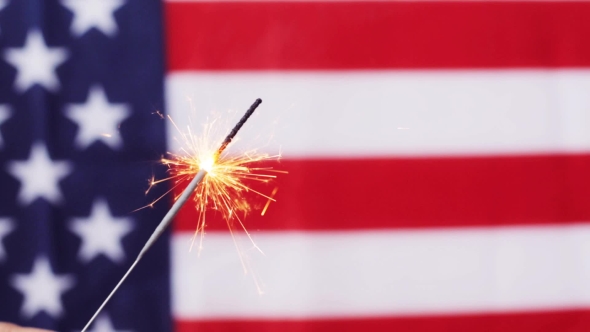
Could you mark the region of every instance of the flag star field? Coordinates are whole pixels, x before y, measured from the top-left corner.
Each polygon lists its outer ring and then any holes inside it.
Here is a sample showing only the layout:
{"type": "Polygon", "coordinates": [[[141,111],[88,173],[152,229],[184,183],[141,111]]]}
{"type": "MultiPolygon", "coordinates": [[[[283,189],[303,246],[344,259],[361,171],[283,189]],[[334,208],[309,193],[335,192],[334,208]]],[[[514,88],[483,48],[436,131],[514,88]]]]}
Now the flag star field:
{"type": "MultiPolygon", "coordinates": [[[[166,150],[164,121],[151,113],[163,109],[163,58],[161,4],[157,1],[65,1],[7,1],[0,12],[0,86],[0,115],[2,144],[0,148],[0,240],[0,320],[61,331],[80,330],[125,270],[166,210],[166,204],[135,213],[131,212],[151,201],[144,193],[150,176],[164,176],[156,162],[166,150]]],[[[110,302],[91,331],[165,331],[171,329],[168,242],[164,237],[131,281],[132,288],[122,290],[121,297],[110,302]]]]}

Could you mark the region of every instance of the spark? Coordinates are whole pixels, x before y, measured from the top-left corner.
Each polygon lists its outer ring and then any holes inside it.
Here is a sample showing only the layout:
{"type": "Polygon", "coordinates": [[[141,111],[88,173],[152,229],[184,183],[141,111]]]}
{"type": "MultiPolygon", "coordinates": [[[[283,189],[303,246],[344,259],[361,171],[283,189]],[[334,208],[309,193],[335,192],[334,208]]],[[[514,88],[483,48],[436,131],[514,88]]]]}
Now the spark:
{"type": "Polygon", "coordinates": [[[273,202],[274,197],[278,190],[278,187],[275,187],[270,196],[270,199],[267,200],[267,202],[264,207],[261,213],[261,216],[264,216],[271,202],[272,200],[273,202]]]}
{"type": "Polygon", "coordinates": [[[164,115],[158,110],[157,110],[154,112],[151,113],[154,114],[161,118],[162,119],[164,119],[164,115]]]}
{"type": "MultiPolygon", "coordinates": [[[[281,157],[280,153],[273,155],[261,152],[257,149],[251,149],[237,153],[225,152],[225,147],[229,146],[231,141],[223,140],[221,133],[227,133],[220,118],[216,117],[202,125],[200,134],[195,134],[190,125],[183,131],[169,115],[168,120],[172,123],[178,134],[177,140],[182,144],[178,152],[169,152],[159,161],[168,168],[168,177],[161,179],[150,178],[150,188],[162,182],[171,182],[173,188],[182,187],[202,169],[207,170],[207,175],[193,193],[192,199],[198,215],[191,250],[198,238],[198,249],[199,255],[203,247],[203,241],[207,224],[207,211],[214,211],[220,214],[227,225],[238,252],[245,274],[250,270],[241,250],[235,238],[235,231],[243,231],[257,251],[264,253],[255,243],[243,222],[244,218],[258,207],[251,202],[250,192],[267,200],[267,204],[264,208],[263,215],[271,201],[275,201],[276,188],[269,196],[254,188],[258,184],[263,185],[268,184],[276,179],[277,175],[286,172],[262,165],[269,161],[278,161],[281,157]]],[[[164,197],[167,193],[152,202],[149,206],[164,197]]]]}

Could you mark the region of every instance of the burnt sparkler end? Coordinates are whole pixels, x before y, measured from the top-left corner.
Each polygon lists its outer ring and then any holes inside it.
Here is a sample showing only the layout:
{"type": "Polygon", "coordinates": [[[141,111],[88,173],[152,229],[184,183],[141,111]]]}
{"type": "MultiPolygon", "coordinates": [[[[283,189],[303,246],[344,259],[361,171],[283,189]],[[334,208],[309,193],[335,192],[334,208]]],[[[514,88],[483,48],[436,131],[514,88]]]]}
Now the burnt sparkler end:
{"type": "Polygon", "coordinates": [[[219,148],[216,152],[214,156],[214,160],[217,160],[221,154],[231,142],[241,128],[262,102],[261,98],[257,98],[255,101],[246,112],[226,137],[219,148]]]}

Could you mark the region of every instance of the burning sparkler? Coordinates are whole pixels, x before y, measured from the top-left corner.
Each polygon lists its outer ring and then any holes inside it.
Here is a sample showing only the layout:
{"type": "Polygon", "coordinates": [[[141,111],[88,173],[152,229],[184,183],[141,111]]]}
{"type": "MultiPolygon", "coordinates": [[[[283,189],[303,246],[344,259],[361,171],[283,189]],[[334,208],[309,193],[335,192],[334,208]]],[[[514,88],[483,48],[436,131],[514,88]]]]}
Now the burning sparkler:
{"type": "Polygon", "coordinates": [[[222,212],[232,234],[232,221],[236,219],[251,240],[239,216],[239,212],[247,213],[250,209],[249,204],[243,200],[243,193],[251,191],[263,196],[270,200],[274,199],[254,190],[246,185],[242,180],[252,180],[266,182],[275,176],[263,173],[272,169],[252,167],[258,162],[276,157],[263,154],[247,153],[237,156],[224,156],[223,152],[232,141],[240,129],[261,103],[262,99],[257,99],[225,138],[217,149],[211,149],[209,142],[206,128],[204,137],[198,138],[189,133],[182,134],[186,147],[182,149],[183,154],[171,154],[171,158],[163,158],[162,163],[168,166],[172,177],[160,180],[152,180],[151,185],[168,180],[175,180],[175,187],[193,178],[154,231],[128,270],[88,322],[81,332],[86,331],[103,308],[144,255],[161,235],[182,207],[194,193],[194,200],[199,213],[195,238],[200,234],[202,239],[206,223],[205,216],[207,209],[211,208],[222,212]]]}
{"type": "MultiPolygon", "coordinates": [[[[184,133],[170,117],[169,119],[178,131],[183,147],[179,153],[169,153],[168,158],[162,158],[162,163],[168,167],[170,176],[164,179],[158,180],[153,179],[150,183],[150,187],[164,181],[174,181],[174,187],[186,184],[198,170],[203,169],[207,170],[207,176],[196,189],[194,197],[194,202],[198,212],[197,225],[193,242],[200,236],[199,252],[202,247],[207,211],[214,210],[221,214],[233,238],[234,224],[246,234],[256,249],[260,250],[252,240],[240,217],[248,214],[252,208],[245,195],[251,192],[267,199],[267,206],[273,201],[275,192],[268,196],[250,187],[248,183],[255,182],[266,183],[275,178],[277,173],[285,173],[268,167],[260,167],[261,162],[269,160],[278,160],[281,155],[271,155],[251,150],[235,155],[222,155],[223,151],[228,145],[237,132],[261,101],[259,98],[250,108],[217,149],[218,143],[210,139],[214,136],[214,128],[216,121],[209,122],[204,128],[204,133],[200,136],[193,135],[190,128],[184,133]]],[[[243,268],[247,270],[244,260],[238,247],[238,251],[243,268]]],[[[161,199],[165,194],[153,202],[161,199]]]]}

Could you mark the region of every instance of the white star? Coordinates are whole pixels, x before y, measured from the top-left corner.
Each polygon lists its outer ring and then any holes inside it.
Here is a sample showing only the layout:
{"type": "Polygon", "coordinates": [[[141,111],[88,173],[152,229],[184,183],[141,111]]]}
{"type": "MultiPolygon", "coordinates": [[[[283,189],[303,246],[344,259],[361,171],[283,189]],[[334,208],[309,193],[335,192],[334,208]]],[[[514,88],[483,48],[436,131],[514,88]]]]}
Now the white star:
{"type": "Polygon", "coordinates": [[[96,318],[96,320],[93,325],[93,329],[89,332],[129,332],[131,331],[115,330],[111,321],[108,317],[107,315],[101,315],[96,318]]]}
{"type": "Polygon", "coordinates": [[[79,256],[82,261],[87,262],[102,254],[109,258],[114,262],[121,263],[125,258],[125,254],[121,242],[123,237],[133,230],[132,220],[128,218],[112,216],[108,206],[107,202],[101,199],[97,199],[94,203],[89,217],[83,218],[74,218],[70,226],[70,230],[78,235],[82,240],[82,244],[79,252],[79,256]]]}
{"type": "Polygon", "coordinates": [[[21,182],[21,187],[19,193],[19,201],[23,204],[28,204],[32,202],[37,198],[41,197],[52,203],[60,203],[62,196],[57,183],[71,172],[71,166],[69,162],[61,161],[52,161],[45,146],[41,143],[37,143],[32,146],[28,161],[13,161],[8,164],[8,171],[21,182]]]}
{"type": "Polygon", "coordinates": [[[62,4],[74,13],[74,19],[71,28],[72,33],[78,36],[82,35],[91,29],[94,28],[101,31],[108,36],[112,36],[116,34],[118,29],[113,13],[126,3],[124,0],[61,0],[62,4]]]}
{"type": "Polygon", "coordinates": [[[31,30],[28,34],[23,48],[8,48],[5,52],[4,56],[5,60],[17,69],[17,75],[15,83],[16,90],[20,92],[24,92],[31,87],[36,84],[40,85],[51,91],[57,90],[60,85],[55,71],[57,67],[65,61],[68,56],[68,52],[64,48],[54,47],[47,47],[47,46],[40,31],[36,30],[31,30]]]}
{"type": "Polygon", "coordinates": [[[122,140],[118,128],[121,123],[129,116],[130,112],[126,104],[118,103],[109,103],[106,94],[102,88],[95,86],[90,89],[88,98],[85,104],[72,104],[66,107],[65,113],[67,117],[78,124],[79,128],[76,138],[76,144],[80,149],[84,149],[97,141],[101,141],[113,149],[119,149],[122,145],[122,140]]]}
{"type": "Polygon", "coordinates": [[[74,278],[69,275],[57,275],[52,272],[49,260],[45,257],[37,257],[29,274],[18,274],[13,277],[11,281],[12,286],[21,292],[24,297],[24,302],[20,312],[26,317],[30,318],[43,311],[54,317],[59,317],[63,312],[63,307],[60,299],[63,293],[73,287],[74,283],[74,278]]]}
{"type": "Polygon", "coordinates": [[[7,3],[8,5],[7,0],[0,0],[0,10],[4,9],[7,5],[7,3]]]}
{"type": "MultiPolygon", "coordinates": [[[[7,105],[0,105],[0,126],[10,117],[10,113],[11,113],[7,105]]],[[[1,148],[3,144],[3,140],[1,134],[0,136],[0,146],[1,148]]]]}
{"type": "Polygon", "coordinates": [[[14,226],[11,220],[6,218],[0,218],[0,261],[2,261],[5,259],[6,255],[5,249],[2,243],[3,239],[14,229],[14,226]]]}

